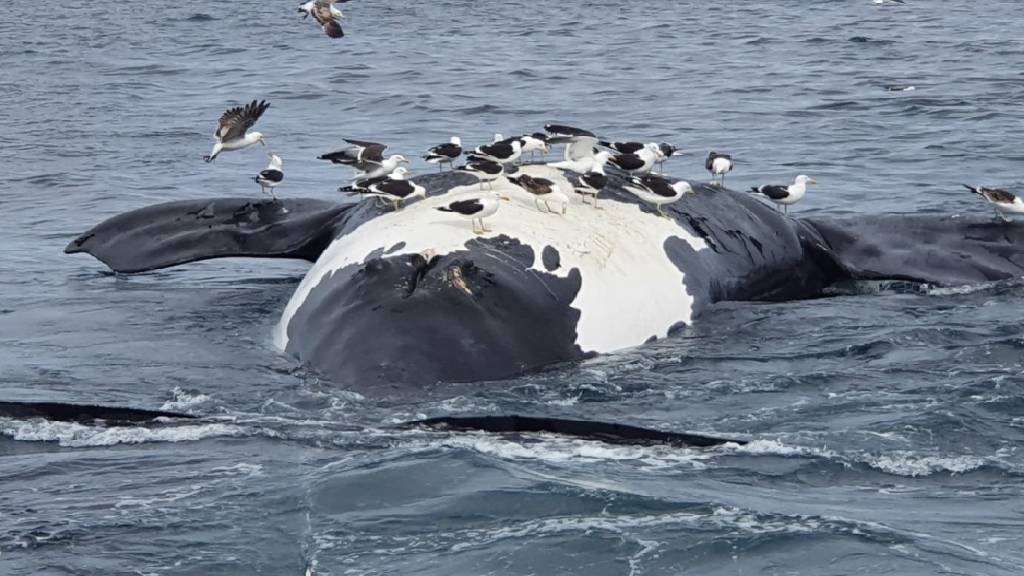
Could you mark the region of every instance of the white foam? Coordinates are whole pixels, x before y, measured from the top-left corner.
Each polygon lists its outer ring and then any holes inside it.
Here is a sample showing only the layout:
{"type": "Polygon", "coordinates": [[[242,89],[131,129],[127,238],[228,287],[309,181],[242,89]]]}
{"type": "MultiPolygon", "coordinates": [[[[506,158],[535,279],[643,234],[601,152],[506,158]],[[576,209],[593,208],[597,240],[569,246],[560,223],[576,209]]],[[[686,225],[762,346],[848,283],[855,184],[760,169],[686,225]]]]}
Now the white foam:
{"type": "Polygon", "coordinates": [[[872,467],[887,473],[901,476],[916,477],[926,476],[942,472],[948,472],[954,474],[960,474],[977,469],[985,464],[985,460],[979,457],[963,455],[955,456],[921,456],[903,451],[895,451],[880,456],[866,458],[866,463],[872,467]]]}
{"type": "MultiPolygon", "coordinates": [[[[576,194],[566,216],[540,213],[534,206],[534,196],[500,178],[493,187],[513,200],[502,203],[498,212],[485,223],[492,230],[483,237],[507,235],[533,247],[535,255],[533,269],[544,272],[541,255],[545,245],[558,249],[562,266],[551,274],[565,278],[571,269],[579,269],[583,284],[571,306],[580,311],[576,342],[584,351],[604,353],[642,344],[652,336],[665,337],[673,324],[691,322],[693,301],[683,284],[684,275],[669,259],[663,246],[670,237],[680,238],[696,250],[707,249],[707,244],[672,220],[643,212],[637,204],[602,201],[600,210],[581,204],[576,194]]],[[[304,278],[290,300],[274,333],[275,344],[283,350],[288,344],[288,324],[310,293],[328,274],[347,266],[364,262],[369,254],[405,241],[404,247],[390,254],[395,255],[432,252],[440,255],[465,249],[467,242],[477,238],[466,220],[435,210],[457,197],[479,193],[479,185],[457,187],[444,194],[413,203],[399,211],[380,215],[332,242],[304,278]]],[[[525,166],[521,172],[550,179],[567,191],[572,188],[560,171],[544,166],[525,166]]]]}
{"type": "Polygon", "coordinates": [[[162,404],[161,410],[170,411],[181,411],[209,401],[211,397],[205,394],[199,393],[193,394],[177,386],[172,391],[173,399],[169,400],[162,404]]]}
{"type": "Polygon", "coordinates": [[[514,438],[497,435],[476,433],[462,433],[438,439],[431,439],[423,447],[426,451],[441,447],[470,450],[510,461],[524,460],[545,462],[558,464],[568,462],[627,462],[651,469],[684,466],[696,469],[703,469],[707,467],[706,461],[713,459],[717,455],[712,451],[683,448],[664,445],[639,446],[635,445],[619,445],[590,440],[567,438],[555,435],[540,433],[530,434],[528,440],[520,441],[514,438]]]}
{"type": "Polygon", "coordinates": [[[41,420],[22,421],[7,419],[0,419],[0,433],[20,441],[56,441],[59,445],[68,447],[109,446],[120,444],[136,444],[150,442],[171,442],[194,441],[210,437],[227,436],[241,436],[249,433],[245,428],[226,424],[207,424],[152,428],[140,427],[94,427],[72,422],[56,422],[41,420]]]}

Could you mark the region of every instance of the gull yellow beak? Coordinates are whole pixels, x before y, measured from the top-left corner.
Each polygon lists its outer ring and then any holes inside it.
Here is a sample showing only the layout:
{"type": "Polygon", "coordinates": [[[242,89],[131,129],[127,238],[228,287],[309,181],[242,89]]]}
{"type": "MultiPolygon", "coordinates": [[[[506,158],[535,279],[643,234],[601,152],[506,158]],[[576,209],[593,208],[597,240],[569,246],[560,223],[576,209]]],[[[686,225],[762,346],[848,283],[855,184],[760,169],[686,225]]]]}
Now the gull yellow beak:
{"type": "Polygon", "coordinates": [[[511,198],[507,196],[503,195],[500,195],[499,198],[501,200],[509,202],[511,201],[511,198]]]}
{"type": "Polygon", "coordinates": [[[808,182],[813,184],[817,184],[817,183],[816,179],[812,178],[809,178],[808,182]]]}

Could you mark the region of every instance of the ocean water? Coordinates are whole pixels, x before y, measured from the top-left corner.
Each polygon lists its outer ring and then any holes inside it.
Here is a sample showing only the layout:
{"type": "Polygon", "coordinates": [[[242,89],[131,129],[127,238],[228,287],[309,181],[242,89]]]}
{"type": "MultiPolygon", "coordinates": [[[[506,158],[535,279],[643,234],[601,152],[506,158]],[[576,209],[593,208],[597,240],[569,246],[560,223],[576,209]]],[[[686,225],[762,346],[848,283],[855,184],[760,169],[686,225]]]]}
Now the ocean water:
{"type": "Polygon", "coordinates": [[[349,172],[314,159],[348,137],[380,140],[410,157],[456,133],[473,144],[558,121],[588,127],[615,139],[669,140],[690,153],[666,165],[676,177],[704,179],[703,158],[710,149],[732,152],[739,161],[726,183],[738,188],[810,173],[820,181],[794,215],[901,212],[982,213],[987,209],[959,185],[966,181],[1024,190],[1020,136],[1024,90],[1024,15],[1017,2],[908,0],[905,5],[877,6],[866,0],[707,2],[656,0],[645,2],[354,1],[346,5],[345,39],[331,41],[295,11],[295,1],[131,3],[104,0],[48,6],[15,0],[0,15],[0,136],[5,182],[0,197],[0,400],[46,400],[169,409],[204,416],[187,424],[126,429],[0,418],[0,575],[416,574],[701,575],[801,574],[1021,574],[1024,569],[1024,285],[1017,281],[950,289],[887,285],[859,286],[824,299],[776,304],[723,303],[675,338],[504,382],[436,386],[421,391],[348,389],[323,379],[273,349],[269,332],[308,265],[298,262],[215,260],[139,276],[116,276],[91,258],[61,254],[69,239],[108,216],[159,201],[259,192],[251,179],[267,160],[252,149],[203,164],[216,120],[226,106],[262,97],[273,104],[258,126],[286,163],[281,195],[330,198],[349,172]],[[421,416],[507,413],[586,418],[747,438],[751,444],[702,450],[620,446],[562,438],[397,430],[392,424],[421,416]]]}

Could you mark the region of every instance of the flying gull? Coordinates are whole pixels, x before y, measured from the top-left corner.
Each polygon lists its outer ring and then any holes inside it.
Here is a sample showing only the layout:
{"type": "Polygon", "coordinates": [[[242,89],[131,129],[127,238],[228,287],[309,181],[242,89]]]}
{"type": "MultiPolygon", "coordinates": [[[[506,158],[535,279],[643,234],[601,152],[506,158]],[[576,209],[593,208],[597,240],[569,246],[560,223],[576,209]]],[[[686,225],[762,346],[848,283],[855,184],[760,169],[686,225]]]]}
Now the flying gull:
{"type": "Polygon", "coordinates": [[[430,148],[425,156],[423,156],[424,160],[429,163],[436,163],[439,167],[439,171],[443,169],[443,164],[453,165],[455,160],[461,156],[462,152],[461,139],[457,136],[453,136],[448,143],[441,144],[430,148]]]}
{"type": "Polygon", "coordinates": [[[784,211],[788,213],[788,205],[794,204],[802,199],[806,193],[806,188],[808,184],[816,184],[816,180],[806,175],[798,175],[795,179],[794,183],[790,185],[763,185],[751,188],[750,192],[764,195],[771,201],[779,205],[783,206],[784,211]]]}
{"type": "Polygon", "coordinates": [[[269,187],[272,197],[274,197],[274,188],[278,186],[283,180],[284,176],[282,168],[283,164],[281,157],[275,154],[269,154],[270,161],[266,169],[260,172],[254,179],[260,186],[263,193],[266,193],[269,187]]]}
{"type": "Polygon", "coordinates": [[[253,101],[249,104],[228,109],[222,114],[216,131],[214,135],[215,142],[211,154],[203,157],[206,162],[212,162],[222,152],[242,149],[250,146],[258,142],[265,146],[264,136],[259,132],[247,133],[270,105],[267,101],[253,101]]]}
{"type": "Polygon", "coordinates": [[[343,2],[348,0],[311,0],[299,6],[299,11],[304,13],[308,16],[312,16],[321,27],[326,35],[332,38],[340,38],[344,36],[344,32],[339,22],[344,16],[340,9],[334,8],[334,4],[339,1],[343,2]]]}
{"type": "Polygon", "coordinates": [[[383,153],[387,146],[379,143],[350,139],[344,139],[350,146],[343,149],[318,156],[318,159],[327,160],[333,163],[349,166],[358,171],[355,179],[369,179],[390,174],[401,164],[409,162],[403,155],[394,155],[384,158],[383,153]]]}

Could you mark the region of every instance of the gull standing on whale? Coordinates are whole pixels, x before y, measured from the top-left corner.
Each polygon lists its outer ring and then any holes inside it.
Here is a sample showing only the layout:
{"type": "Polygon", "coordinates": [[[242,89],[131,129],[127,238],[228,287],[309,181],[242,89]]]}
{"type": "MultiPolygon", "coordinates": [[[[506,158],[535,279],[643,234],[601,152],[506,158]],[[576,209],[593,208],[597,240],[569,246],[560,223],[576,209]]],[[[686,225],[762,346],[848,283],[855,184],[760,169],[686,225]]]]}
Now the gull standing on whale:
{"type": "Polygon", "coordinates": [[[364,195],[377,197],[391,202],[393,210],[397,211],[405,201],[415,197],[426,197],[426,189],[406,179],[407,169],[399,166],[395,171],[381,181],[369,185],[369,191],[364,195]]]}
{"type": "Polygon", "coordinates": [[[274,194],[274,188],[278,186],[283,180],[284,176],[282,168],[283,164],[281,157],[275,154],[269,153],[270,161],[266,169],[260,172],[254,179],[261,186],[261,191],[265,194],[269,187],[272,197],[277,198],[274,194]]]}
{"type": "Polygon", "coordinates": [[[790,185],[763,185],[751,188],[749,192],[760,194],[766,197],[774,203],[783,206],[784,212],[788,214],[788,205],[794,204],[799,201],[805,196],[807,184],[817,184],[815,179],[806,175],[801,174],[796,177],[794,183],[790,185]]]}
{"type": "Polygon", "coordinates": [[[648,143],[634,153],[619,154],[611,157],[610,160],[616,167],[633,175],[642,174],[649,174],[661,156],[660,149],[656,143],[648,143]]]}
{"type": "Polygon", "coordinates": [[[509,182],[534,195],[535,207],[540,211],[540,203],[543,202],[547,212],[552,212],[549,202],[555,201],[561,204],[561,214],[565,215],[567,211],[567,207],[569,203],[569,198],[563,193],[558,185],[554,182],[545,178],[533,177],[528,174],[523,174],[517,177],[509,176],[508,178],[509,182]]]}
{"type": "Polygon", "coordinates": [[[720,185],[724,187],[724,182],[725,174],[732,170],[733,166],[733,161],[731,156],[727,154],[723,154],[712,151],[706,159],[705,167],[712,175],[712,183],[714,183],[714,177],[719,176],[721,177],[720,185]]]}
{"type": "Polygon", "coordinates": [[[517,139],[512,139],[508,140],[504,140],[489,144],[482,145],[477,148],[470,154],[478,159],[483,159],[504,164],[508,164],[516,161],[522,155],[522,143],[517,139]]]}
{"type": "Polygon", "coordinates": [[[625,188],[642,200],[655,205],[658,214],[664,217],[669,217],[662,211],[662,206],[679,200],[685,194],[694,192],[688,182],[682,181],[672,183],[660,176],[654,175],[646,175],[632,178],[633,186],[626,186],[625,188]]]}
{"type": "Polygon", "coordinates": [[[559,124],[547,124],[544,129],[551,135],[548,139],[548,144],[566,144],[564,159],[568,161],[577,160],[595,155],[594,148],[598,145],[599,140],[594,133],[587,130],[559,124]]]}
{"type": "Polygon", "coordinates": [[[510,201],[510,198],[495,192],[478,197],[456,200],[444,206],[436,208],[439,212],[456,213],[463,217],[471,220],[474,234],[479,234],[492,231],[485,227],[483,219],[494,215],[498,210],[500,201],[510,201]],[[479,228],[476,226],[479,221],[479,228]]]}
{"type": "Polygon", "coordinates": [[[611,157],[611,153],[607,151],[602,151],[592,155],[575,160],[567,160],[549,163],[547,165],[554,168],[568,170],[580,174],[586,174],[590,172],[597,171],[603,172],[604,167],[611,157]]]}
{"type": "Polygon", "coordinates": [[[457,136],[453,136],[448,143],[440,144],[429,149],[427,154],[422,157],[426,162],[438,164],[439,171],[443,170],[443,165],[448,164],[452,167],[454,163],[462,154],[461,138],[457,136]]]}
{"type": "Polygon", "coordinates": [[[998,215],[1005,221],[1009,221],[1005,214],[1024,214],[1024,201],[1018,196],[1008,191],[1001,189],[991,188],[983,186],[972,186],[964,184],[963,186],[980,196],[992,205],[998,215]]]}
{"type": "Polygon", "coordinates": [[[204,157],[205,162],[212,162],[221,152],[237,150],[259,143],[265,146],[264,136],[259,132],[247,133],[270,105],[267,101],[253,101],[247,105],[230,108],[221,115],[216,132],[214,134],[215,143],[210,154],[204,157]]]}
{"type": "Polygon", "coordinates": [[[455,169],[457,171],[471,174],[477,177],[480,183],[481,190],[485,182],[491,187],[493,181],[501,177],[504,172],[504,166],[500,163],[489,160],[482,159],[474,160],[470,159],[466,164],[455,169]]]}

